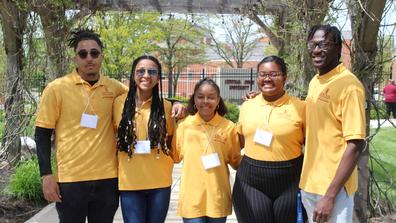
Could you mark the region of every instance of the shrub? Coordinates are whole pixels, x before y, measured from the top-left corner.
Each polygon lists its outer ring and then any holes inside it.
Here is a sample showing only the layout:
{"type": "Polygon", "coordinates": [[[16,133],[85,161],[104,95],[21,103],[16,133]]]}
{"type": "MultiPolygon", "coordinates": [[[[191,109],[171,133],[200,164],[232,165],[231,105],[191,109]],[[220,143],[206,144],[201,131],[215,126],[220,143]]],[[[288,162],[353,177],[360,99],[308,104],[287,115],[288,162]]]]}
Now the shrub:
{"type": "MultiPolygon", "coordinates": [[[[378,110],[379,114],[378,114],[380,119],[383,119],[387,118],[386,107],[385,103],[381,101],[377,101],[378,110]]],[[[371,106],[370,115],[370,119],[377,119],[377,113],[372,104],[371,106]]]]}
{"type": "Polygon", "coordinates": [[[181,97],[183,96],[174,96],[176,97],[168,98],[170,100],[176,100],[180,102],[185,106],[187,106],[189,99],[190,98],[181,97]]]}
{"type": "Polygon", "coordinates": [[[225,115],[225,119],[226,118],[230,120],[235,123],[238,121],[239,115],[239,109],[237,105],[233,103],[226,101],[225,102],[225,103],[228,109],[228,113],[225,115]]]}
{"type": "Polygon", "coordinates": [[[37,202],[43,201],[44,200],[41,187],[41,178],[39,173],[39,169],[37,157],[33,156],[31,159],[21,162],[17,167],[14,174],[11,177],[6,190],[10,195],[19,199],[25,199],[37,202]]]}

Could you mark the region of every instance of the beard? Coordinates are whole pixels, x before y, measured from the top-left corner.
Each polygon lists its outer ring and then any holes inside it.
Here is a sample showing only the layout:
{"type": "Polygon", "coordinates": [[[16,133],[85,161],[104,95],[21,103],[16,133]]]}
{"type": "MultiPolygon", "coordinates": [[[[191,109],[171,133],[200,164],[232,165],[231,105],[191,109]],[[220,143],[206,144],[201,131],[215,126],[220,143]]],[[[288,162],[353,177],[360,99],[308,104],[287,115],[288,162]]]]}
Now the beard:
{"type": "Polygon", "coordinates": [[[93,77],[98,75],[98,73],[94,73],[92,72],[90,73],[86,73],[86,76],[93,77]]]}

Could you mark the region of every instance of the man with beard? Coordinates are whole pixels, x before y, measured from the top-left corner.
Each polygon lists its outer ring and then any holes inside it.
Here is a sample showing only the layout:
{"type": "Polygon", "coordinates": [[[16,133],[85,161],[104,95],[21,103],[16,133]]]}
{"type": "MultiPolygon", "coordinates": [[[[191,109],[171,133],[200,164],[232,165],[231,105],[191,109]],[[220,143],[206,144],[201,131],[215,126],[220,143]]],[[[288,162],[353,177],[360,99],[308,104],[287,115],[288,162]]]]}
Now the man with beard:
{"type": "Polygon", "coordinates": [[[342,44],[340,31],[335,27],[328,25],[316,25],[309,32],[307,42],[309,52],[314,66],[318,72],[310,82],[306,103],[306,135],[304,160],[300,184],[303,203],[308,215],[309,222],[333,222],[352,222],[354,199],[354,194],[357,190],[357,172],[356,165],[359,157],[365,146],[365,115],[364,102],[365,98],[363,86],[356,76],[352,73],[340,61],[342,44]]]}

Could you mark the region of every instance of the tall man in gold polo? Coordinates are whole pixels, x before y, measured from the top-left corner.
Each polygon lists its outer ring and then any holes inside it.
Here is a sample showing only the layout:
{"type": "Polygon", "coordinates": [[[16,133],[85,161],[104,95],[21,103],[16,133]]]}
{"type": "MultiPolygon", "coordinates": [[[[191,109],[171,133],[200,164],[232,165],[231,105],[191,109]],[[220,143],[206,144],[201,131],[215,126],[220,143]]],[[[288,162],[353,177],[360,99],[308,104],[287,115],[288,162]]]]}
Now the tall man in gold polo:
{"type": "Polygon", "coordinates": [[[356,76],[347,69],[340,61],[342,44],[340,31],[335,27],[327,25],[317,25],[312,28],[308,35],[308,49],[314,66],[318,72],[310,82],[306,103],[306,129],[305,152],[300,185],[303,203],[308,215],[309,222],[330,223],[352,223],[354,194],[357,190],[357,171],[356,166],[359,156],[365,147],[365,113],[364,104],[365,98],[363,86],[356,76]]]}

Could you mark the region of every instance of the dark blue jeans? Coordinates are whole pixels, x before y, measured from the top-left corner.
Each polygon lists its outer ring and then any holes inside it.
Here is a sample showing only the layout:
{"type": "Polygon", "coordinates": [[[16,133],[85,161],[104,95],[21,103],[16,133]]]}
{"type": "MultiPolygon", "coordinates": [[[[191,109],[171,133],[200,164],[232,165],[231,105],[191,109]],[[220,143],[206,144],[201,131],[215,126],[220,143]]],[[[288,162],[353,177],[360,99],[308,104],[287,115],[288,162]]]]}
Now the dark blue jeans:
{"type": "Polygon", "coordinates": [[[225,223],[227,218],[228,217],[214,218],[213,218],[205,216],[204,217],[192,218],[183,218],[183,222],[186,223],[225,223]]]}
{"type": "Polygon", "coordinates": [[[120,196],[123,219],[125,223],[162,223],[165,221],[169,206],[171,190],[170,186],[165,188],[153,189],[148,190],[126,191],[120,191],[120,196]]]}
{"type": "Polygon", "coordinates": [[[87,218],[89,223],[112,223],[116,211],[119,203],[118,182],[117,178],[109,179],[90,181],[66,183],[59,183],[61,197],[62,203],[56,203],[56,207],[59,217],[61,223],[85,223],[87,218]]]}

